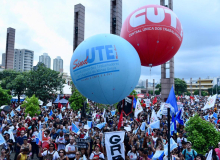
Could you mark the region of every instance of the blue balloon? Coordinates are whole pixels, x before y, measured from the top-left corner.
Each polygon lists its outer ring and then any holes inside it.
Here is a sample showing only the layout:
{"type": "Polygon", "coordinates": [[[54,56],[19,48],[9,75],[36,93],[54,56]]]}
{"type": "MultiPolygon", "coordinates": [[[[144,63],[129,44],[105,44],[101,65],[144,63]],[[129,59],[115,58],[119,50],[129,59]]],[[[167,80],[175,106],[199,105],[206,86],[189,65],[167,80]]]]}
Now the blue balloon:
{"type": "Polygon", "coordinates": [[[70,67],[70,71],[73,83],[82,95],[95,102],[105,104],[113,104],[118,102],[123,99],[130,94],[137,84],[140,77],[141,69],[141,64],[139,56],[137,52],[133,46],[127,41],[121,37],[111,34],[98,34],[87,39],[80,44],[75,50],[72,56],[70,67]]]}

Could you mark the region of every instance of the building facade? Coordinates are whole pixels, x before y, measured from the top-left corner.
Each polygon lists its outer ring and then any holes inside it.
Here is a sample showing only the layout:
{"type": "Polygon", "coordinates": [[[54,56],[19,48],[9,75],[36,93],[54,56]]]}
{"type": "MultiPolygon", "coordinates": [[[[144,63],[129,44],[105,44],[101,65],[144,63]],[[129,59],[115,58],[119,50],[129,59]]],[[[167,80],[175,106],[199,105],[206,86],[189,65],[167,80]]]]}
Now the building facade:
{"type": "Polygon", "coordinates": [[[43,55],[39,56],[39,62],[43,63],[43,65],[44,63],[47,68],[51,68],[51,60],[50,56],[46,53],[43,53],[43,55]]]}
{"type": "Polygon", "coordinates": [[[63,58],[62,60],[60,56],[56,56],[58,57],[54,59],[53,62],[53,70],[59,72],[63,72],[63,58]]]}
{"type": "Polygon", "coordinates": [[[33,51],[26,49],[15,49],[14,56],[14,63],[13,68],[14,70],[23,72],[24,71],[30,71],[33,67],[34,51],[33,51]]]}
{"type": "Polygon", "coordinates": [[[192,79],[192,83],[187,83],[187,91],[189,91],[190,93],[191,89],[193,93],[195,90],[199,90],[200,86],[201,88],[201,90],[206,91],[208,91],[208,89],[213,87],[213,79],[202,79],[194,81],[192,79]],[[201,83],[201,84],[199,83],[200,81],[201,83]]]}
{"type": "Polygon", "coordinates": [[[2,62],[1,66],[5,68],[5,64],[6,54],[4,53],[2,53],[2,62]]]}
{"type": "Polygon", "coordinates": [[[14,52],[15,36],[15,29],[11,28],[7,28],[6,46],[6,52],[5,65],[5,69],[13,69],[14,59],[14,52]]]}

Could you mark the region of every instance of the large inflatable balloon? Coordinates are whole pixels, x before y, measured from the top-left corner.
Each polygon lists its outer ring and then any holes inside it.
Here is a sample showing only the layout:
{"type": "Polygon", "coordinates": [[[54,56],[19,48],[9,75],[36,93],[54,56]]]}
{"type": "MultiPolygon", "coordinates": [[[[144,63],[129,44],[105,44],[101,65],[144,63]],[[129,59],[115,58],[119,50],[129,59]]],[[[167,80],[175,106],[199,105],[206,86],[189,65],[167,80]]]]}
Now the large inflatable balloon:
{"type": "Polygon", "coordinates": [[[140,59],[137,52],[133,46],[128,42],[124,39],[119,36],[114,35],[110,34],[100,34],[91,37],[82,42],[75,50],[72,56],[70,67],[70,71],[73,83],[79,91],[83,95],[93,101],[104,104],[113,104],[120,101],[130,94],[137,84],[139,79],[141,70],[141,66],[140,59]]]}
{"type": "Polygon", "coordinates": [[[129,15],[123,24],[121,32],[121,36],[131,43],[137,51],[140,57],[142,66],[156,66],[164,63],[171,59],[176,53],[179,49],[181,45],[183,38],[183,33],[182,26],[178,18],[174,12],[168,8],[158,5],[147,5],[136,10],[129,15]]]}

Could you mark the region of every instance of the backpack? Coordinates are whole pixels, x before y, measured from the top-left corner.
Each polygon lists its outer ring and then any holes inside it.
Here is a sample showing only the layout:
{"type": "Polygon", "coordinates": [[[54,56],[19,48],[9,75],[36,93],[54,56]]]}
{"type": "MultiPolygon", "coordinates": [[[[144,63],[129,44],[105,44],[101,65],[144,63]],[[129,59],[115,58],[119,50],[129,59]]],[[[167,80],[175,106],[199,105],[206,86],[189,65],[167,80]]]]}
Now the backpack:
{"type": "Polygon", "coordinates": [[[101,152],[98,154],[97,154],[94,152],[93,151],[94,157],[92,158],[98,157],[99,160],[99,154],[100,156],[101,152]]]}
{"type": "MultiPolygon", "coordinates": [[[[186,149],[184,149],[184,150],[183,154],[185,159],[186,156],[186,149]]],[[[194,150],[192,149],[193,154],[194,158],[196,157],[195,154],[194,150]]]]}
{"type": "Polygon", "coordinates": [[[48,150],[47,152],[47,155],[43,157],[43,160],[53,160],[53,156],[55,152],[54,150],[53,154],[48,154],[48,150]]]}

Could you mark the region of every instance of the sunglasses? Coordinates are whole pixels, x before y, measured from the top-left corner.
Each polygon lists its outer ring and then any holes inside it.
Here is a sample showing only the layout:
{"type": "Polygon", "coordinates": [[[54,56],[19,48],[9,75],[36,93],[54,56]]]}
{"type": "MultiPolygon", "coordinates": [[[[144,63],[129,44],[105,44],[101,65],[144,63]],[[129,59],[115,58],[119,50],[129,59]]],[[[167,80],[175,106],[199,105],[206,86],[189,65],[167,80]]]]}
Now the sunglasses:
{"type": "Polygon", "coordinates": [[[79,155],[81,154],[77,154],[75,155],[79,155]]]}
{"type": "Polygon", "coordinates": [[[63,152],[58,152],[61,153],[65,153],[63,152]]]}

